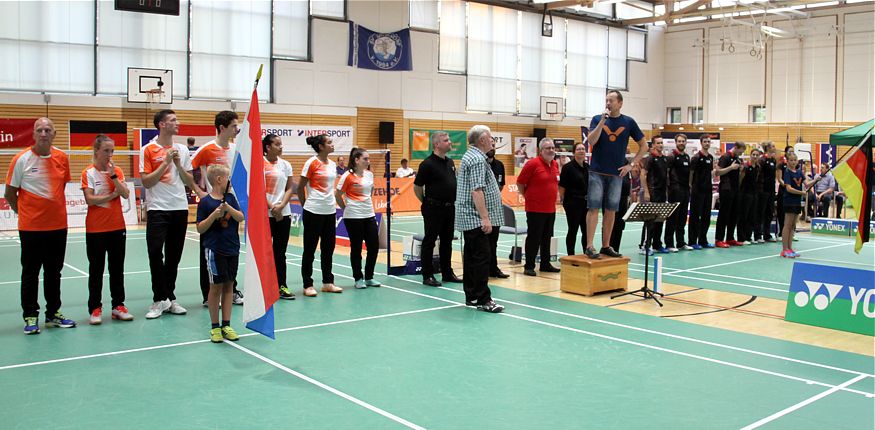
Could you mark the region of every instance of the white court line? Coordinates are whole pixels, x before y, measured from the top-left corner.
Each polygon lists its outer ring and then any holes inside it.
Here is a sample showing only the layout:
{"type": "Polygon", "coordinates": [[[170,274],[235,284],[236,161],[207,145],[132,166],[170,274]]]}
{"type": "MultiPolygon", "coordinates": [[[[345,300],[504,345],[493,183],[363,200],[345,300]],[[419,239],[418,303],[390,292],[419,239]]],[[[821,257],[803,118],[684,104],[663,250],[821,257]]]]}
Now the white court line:
{"type": "MultiPolygon", "coordinates": [[[[12,365],[0,366],[0,371],[42,365],[67,362],[102,357],[120,355],[138,352],[182,346],[209,342],[209,339],[191,341],[160,345],[102,353],[70,357],[58,359],[24,363],[12,365]]],[[[323,323],[292,327],[276,330],[274,332],[280,332],[300,330],[335,325],[351,323],[369,320],[385,318],[447,309],[462,306],[462,305],[451,301],[454,305],[448,306],[443,306],[377,315],[323,323]]],[[[260,335],[257,333],[248,333],[240,335],[240,337],[246,337],[260,335]]]]}
{"type": "MultiPolygon", "coordinates": [[[[555,310],[502,299],[494,299],[502,302],[545,312],[604,324],[641,332],[712,346],[795,363],[856,375],[875,377],[875,375],[862,372],[784,356],[703,340],[624,324],[555,310]]],[[[397,288],[389,287],[398,290],[443,301],[448,300],[437,297],[397,288]]],[[[416,284],[421,285],[421,282],[393,275],[381,275],[416,284]]],[[[845,390],[870,397],[874,394],[850,389],[845,390]]],[[[460,294],[464,294],[463,291],[445,287],[438,288],[460,294]]],[[[831,385],[814,381],[809,382],[813,384],[832,387],[831,385]]],[[[334,265],[349,268],[351,267],[334,262],[334,265]]],[[[300,258],[301,257],[288,252],[285,254],[300,258]]],[[[299,267],[300,263],[289,263],[299,267]]],[[[799,379],[794,377],[787,375],[792,379],[799,379]]],[[[320,270],[314,267],[315,272],[320,270]]]]}
{"type": "MultiPolygon", "coordinates": [[[[760,279],[743,277],[721,274],[714,273],[708,272],[694,271],[690,271],[690,273],[712,276],[722,277],[726,278],[767,283],[785,286],[789,283],[786,282],[781,282],[765,280],[760,279]]],[[[666,270],[682,270],[684,269],[667,267],[664,266],[663,269],[666,270]]],[[[643,267],[645,265],[640,263],[635,263],[630,261],[629,264],[643,267]]]]}
{"type": "Polygon", "coordinates": [[[73,266],[68,263],[64,262],[63,265],[83,275],[87,276],[89,275],[88,273],[77,268],[73,266]]]}
{"type": "Polygon", "coordinates": [[[805,258],[797,259],[800,261],[810,262],[814,263],[823,262],[829,262],[841,264],[857,265],[865,267],[872,268],[874,264],[870,263],[859,263],[847,261],[841,261],[837,260],[825,259],[818,257],[809,259],[805,258]]]}
{"type": "Polygon", "coordinates": [[[360,406],[385,417],[402,425],[408,428],[420,430],[424,430],[424,428],[375,406],[361,400],[301,373],[287,367],[233,342],[228,342],[227,344],[261,361],[309,383],[314,385],[360,406]]]}
{"type": "Polygon", "coordinates": [[[859,381],[867,377],[866,375],[860,375],[856,377],[830,389],[780,411],[745,427],[741,430],[750,430],[758,428],[774,420],[817,401],[859,381]]]}
{"type": "MultiPolygon", "coordinates": [[[[60,278],[61,280],[80,279],[89,278],[88,274],[78,276],[68,276],[60,278]]],[[[122,274],[127,275],[138,274],[151,273],[151,270],[142,270],[138,271],[133,271],[125,272],[122,274]]],[[[16,280],[14,281],[4,281],[0,282],[0,285],[13,284],[20,284],[21,280],[16,280]]],[[[176,270],[186,270],[199,269],[199,267],[192,266],[194,267],[180,267],[176,270]]],[[[107,277],[110,275],[104,272],[103,277],[107,277]]],[[[39,278],[39,281],[42,281],[42,278],[39,278]]]]}
{"type": "MultiPolygon", "coordinates": [[[[748,288],[765,290],[770,291],[774,291],[783,293],[787,293],[789,289],[778,289],[774,288],[757,286],[715,279],[702,278],[698,277],[683,275],[675,275],[671,273],[666,273],[662,276],[671,276],[679,278],[690,279],[723,284],[732,285],[748,288]]],[[[629,268],[628,270],[638,272],[644,273],[644,269],[629,268]]],[[[703,273],[701,272],[694,272],[697,273],[703,273]]],[[[652,270],[650,272],[652,275],[652,270]]]]}
{"type": "MultiPolygon", "coordinates": [[[[668,275],[678,273],[694,271],[734,264],[770,258],[779,258],[779,254],[775,254],[771,255],[763,256],[731,261],[715,264],[692,268],[678,270],[670,273],[664,273],[664,275],[668,275]]],[[[852,245],[854,242],[845,243],[798,251],[799,254],[801,254],[819,250],[834,248],[844,246],[852,245]]]]}

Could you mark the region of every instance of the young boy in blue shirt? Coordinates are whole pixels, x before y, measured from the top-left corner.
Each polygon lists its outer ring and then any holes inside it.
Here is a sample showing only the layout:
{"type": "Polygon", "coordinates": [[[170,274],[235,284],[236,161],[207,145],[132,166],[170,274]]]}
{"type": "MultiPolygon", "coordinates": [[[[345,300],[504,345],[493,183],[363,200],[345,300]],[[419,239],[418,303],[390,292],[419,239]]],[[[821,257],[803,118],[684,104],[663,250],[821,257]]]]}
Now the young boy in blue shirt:
{"type": "Polygon", "coordinates": [[[197,212],[197,230],[204,246],[209,278],[210,288],[207,301],[211,320],[210,340],[215,343],[223,342],[224,338],[235,342],[239,337],[230,325],[233,296],[233,286],[237,273],[240,244],[238,227],[244,216],[234,195],[227,192],[230,171],[226,165],[210,165],[207,170],[207,179],[212,187],[211,192],[199,201],[197,212]],[[220,325],[218,311],[221,299],[222,319],[220,325]]]}

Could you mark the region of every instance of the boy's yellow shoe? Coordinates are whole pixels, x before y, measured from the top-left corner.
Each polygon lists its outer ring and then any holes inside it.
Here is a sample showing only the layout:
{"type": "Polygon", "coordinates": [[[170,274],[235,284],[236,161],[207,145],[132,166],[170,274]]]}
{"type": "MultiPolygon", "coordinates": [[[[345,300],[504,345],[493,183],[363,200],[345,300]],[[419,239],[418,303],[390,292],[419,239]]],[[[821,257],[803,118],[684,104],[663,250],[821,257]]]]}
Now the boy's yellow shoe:
{"type": "Polygon", "coordinates": [[[210,331],[210,338],[211,342],[215,343],[219,343],[223,342],[223,333],[221,328],[212,328],[210,331]]]}
{"type": "Polygon", "coordinates": [[[225,339],[232,341],[237,341],[239,338],[238,334],[229,326],[226,326],[221,328],[221,334],[224,338],[225,339]]]}

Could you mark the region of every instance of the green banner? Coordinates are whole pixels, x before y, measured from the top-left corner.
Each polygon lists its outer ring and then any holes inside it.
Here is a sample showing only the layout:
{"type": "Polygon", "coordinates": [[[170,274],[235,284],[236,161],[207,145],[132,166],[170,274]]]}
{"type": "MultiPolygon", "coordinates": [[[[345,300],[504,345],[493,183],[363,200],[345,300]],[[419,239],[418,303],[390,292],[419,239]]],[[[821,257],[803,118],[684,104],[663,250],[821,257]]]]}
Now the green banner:
{"type": "Polygon", "coordinates": [[[438,131],[444,131],[448,134],[449,138],[452,143],[452,148],[448,155],[451,159],[460,160],[468,148],[466,144],[467,134],[465,131],[451,130],[438,130],[410,129],[411,158],[416,159],[422,159],[426,158],[432,153],[431,134],[438,131]]]}

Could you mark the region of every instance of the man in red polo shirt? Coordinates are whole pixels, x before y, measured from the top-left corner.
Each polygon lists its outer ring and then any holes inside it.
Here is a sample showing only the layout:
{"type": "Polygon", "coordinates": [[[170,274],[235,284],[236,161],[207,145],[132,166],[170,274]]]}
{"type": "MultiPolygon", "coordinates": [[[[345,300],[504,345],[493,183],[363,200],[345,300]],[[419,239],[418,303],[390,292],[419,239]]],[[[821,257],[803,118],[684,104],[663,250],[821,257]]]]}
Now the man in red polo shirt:
{"type": "Polygon", "coordinates": [[[525,246],[526,259],[523,273],[528,276],[536,276],[535,268],[535,258],[540,248],[540,271],[554,273],[561,271],[550,264],[550,248],[555,218],[558,189],[559,171],[558,164],[555,159],[555,145],[551,138],[543,138],[539,143],[539,156],[526,162],[517,179],[517,184],[520,192],[525,198],[525,205],[528,231],[525,246]]]}

